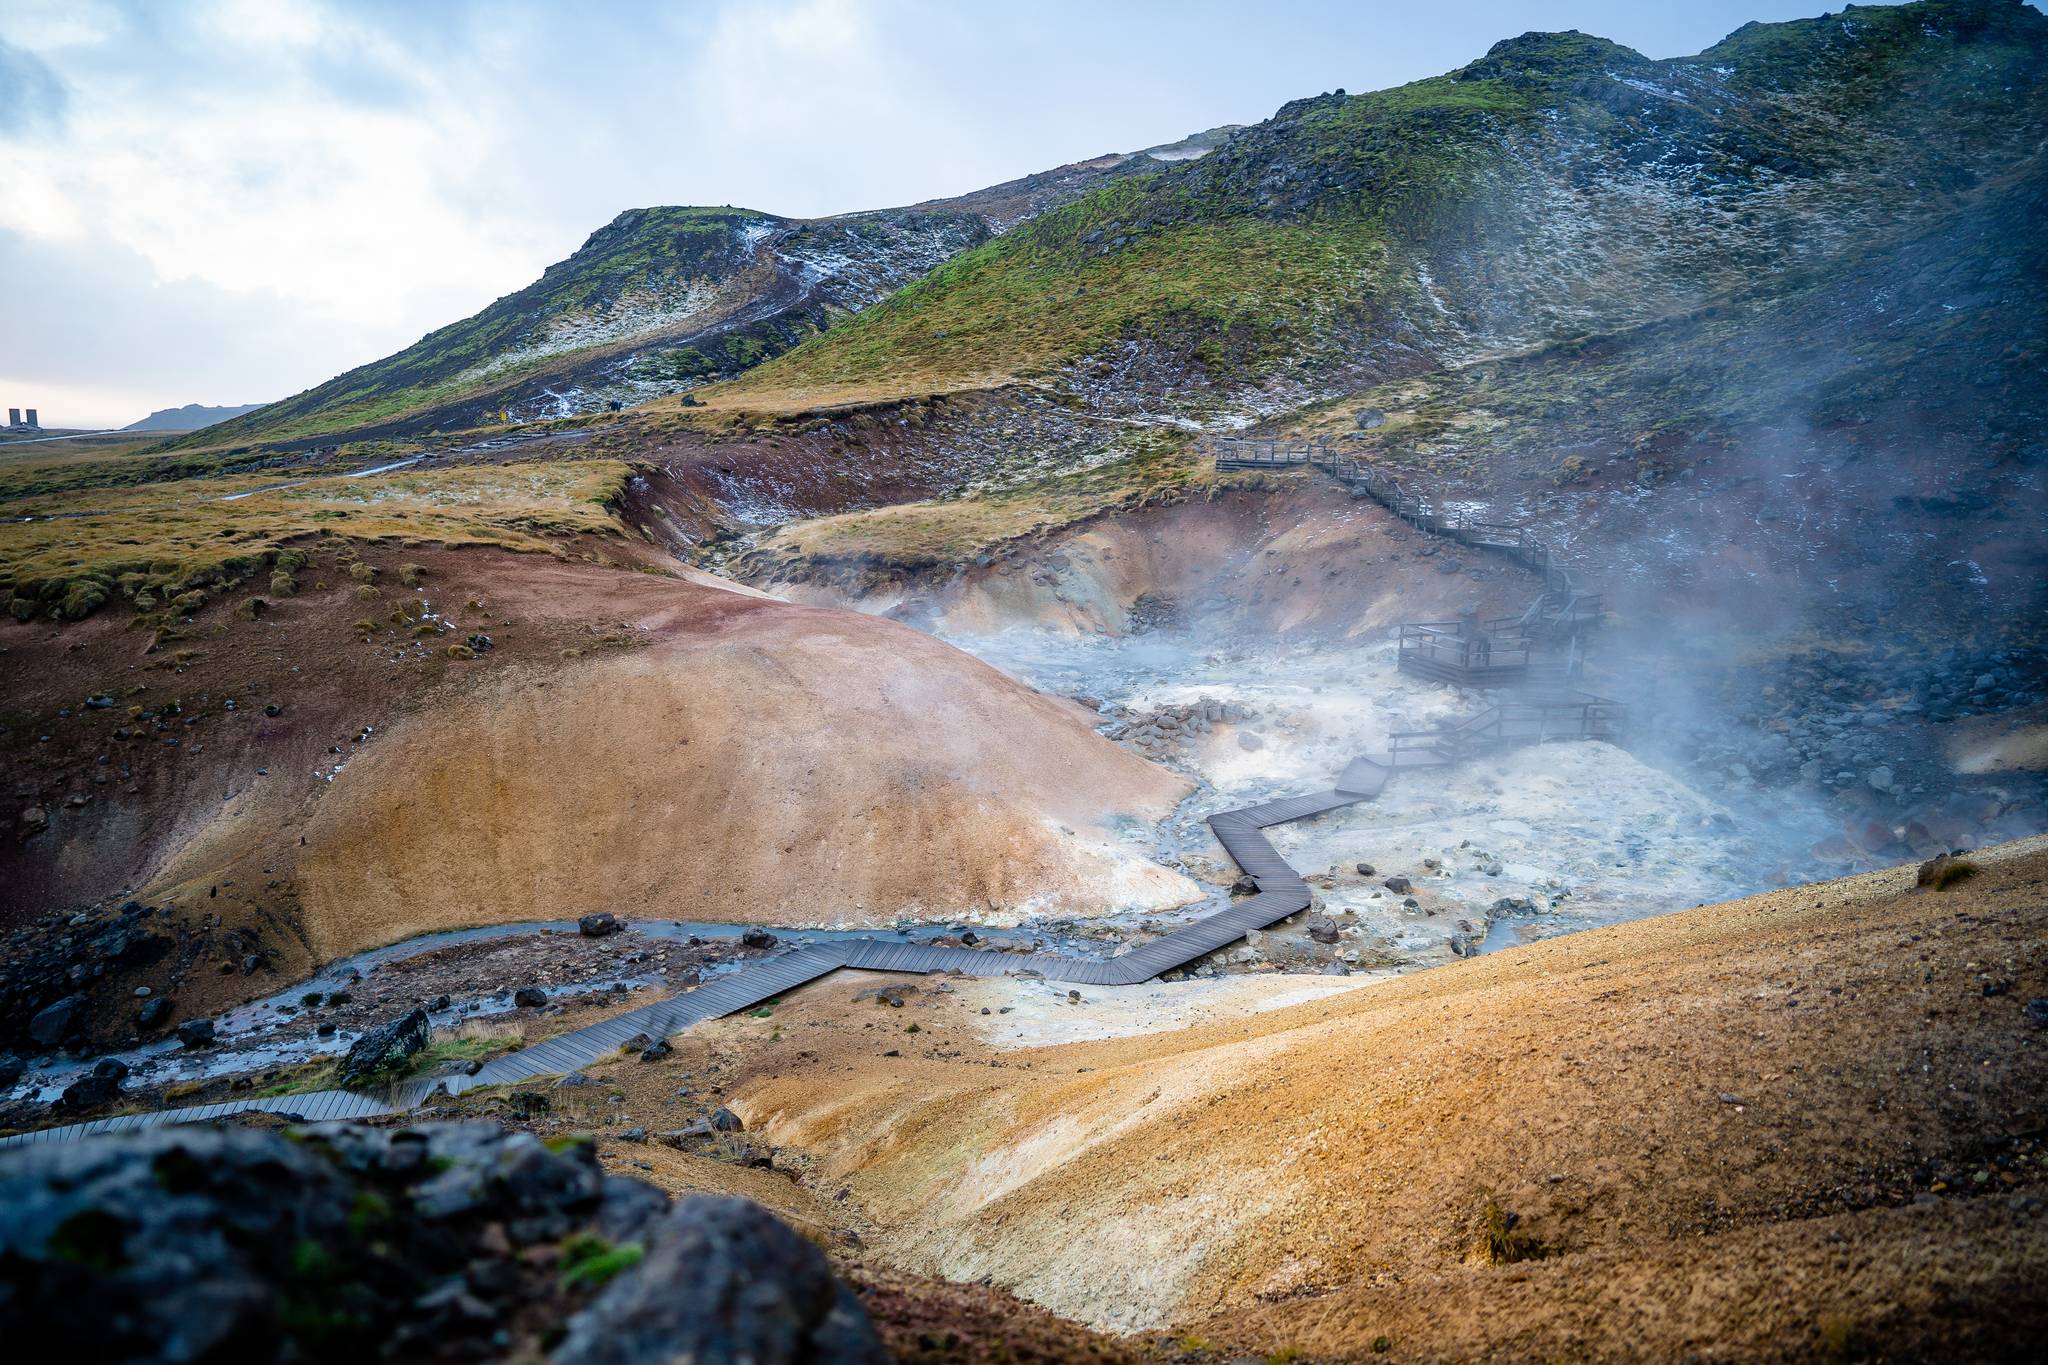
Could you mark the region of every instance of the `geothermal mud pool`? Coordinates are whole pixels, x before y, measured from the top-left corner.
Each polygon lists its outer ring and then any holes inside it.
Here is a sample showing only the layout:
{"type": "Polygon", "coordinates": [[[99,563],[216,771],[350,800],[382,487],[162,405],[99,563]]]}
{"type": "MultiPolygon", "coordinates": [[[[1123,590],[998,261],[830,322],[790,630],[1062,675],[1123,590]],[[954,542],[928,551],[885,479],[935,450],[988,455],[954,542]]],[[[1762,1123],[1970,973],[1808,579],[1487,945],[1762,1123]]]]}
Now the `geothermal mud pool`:
{"type": "MultiPolygon", "coordinates": [[[[1516,749],[1443,770],[1403,774],[1378,799],[1271,831],[1276,849],[1312,883],[1319,911],[1338,920],[1340,941],[1321,954],[1280,951],[1303,928],[1286,925],[1224,954],[1224,964],[1275,960],[1300,969],[1355,967],[1396,969],[1756,892],[1791,879],[1819,828],[1799,807],[1732,808],[1613,745],[1579,743],[1516,749]],[[1387,878],[1408,878],[1406,892],[1388,888],[1387,878]]],[[[1196,723],[1141,750],[1196,778],[1201,786],[1168,824],[1162,857],[1212,885],[1234,881],[1236,870],[1202,823],[1208,813],[1328,785],[1356,755],[1382,750],[1392,731],[1420,730],[1483,708],[1485,697],[1398,673],[1393,641],[1283,644],[1155,632],[1120,638],[1020,628],[948,640],[1042,689],[1098,702],[1111,734],[1145,734],[1147,717],[1188,707],[1245,718],[1196,723]]],[[[1145,919],[1161,925],[1210,912],[1213,901],[1145,919]]]]}

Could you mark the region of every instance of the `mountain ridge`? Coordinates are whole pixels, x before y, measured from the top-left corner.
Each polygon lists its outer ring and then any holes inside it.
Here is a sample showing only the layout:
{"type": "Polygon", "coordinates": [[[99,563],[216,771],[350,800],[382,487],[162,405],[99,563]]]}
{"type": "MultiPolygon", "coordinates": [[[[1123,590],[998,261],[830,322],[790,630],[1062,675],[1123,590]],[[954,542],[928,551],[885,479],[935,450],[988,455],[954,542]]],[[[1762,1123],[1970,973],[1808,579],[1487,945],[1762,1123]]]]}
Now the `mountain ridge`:
{"type": "Polygon", "coordinates": [[[266,404],[214,405],[190,403],[178,407],[159,409],[120,430],[138,432],[158,430],[180,432],[197,430],[261,409],[266,404]]]}
{"type": "Polygon", "coordinates": [[[947,259],[1111,178],[1142,172],[1151,160],[1184,160],[1206,153],[1228,127],[1197,133],[1161,147],[1089,158],[954,196],[805,220],[734,206],[654,206],[623,210],[532,283],[382,359],[368,363],[208,434],[204,443],[256,439],[303,444],[575,415],[638,402],[739,372],[829,327],[947,259]]]}

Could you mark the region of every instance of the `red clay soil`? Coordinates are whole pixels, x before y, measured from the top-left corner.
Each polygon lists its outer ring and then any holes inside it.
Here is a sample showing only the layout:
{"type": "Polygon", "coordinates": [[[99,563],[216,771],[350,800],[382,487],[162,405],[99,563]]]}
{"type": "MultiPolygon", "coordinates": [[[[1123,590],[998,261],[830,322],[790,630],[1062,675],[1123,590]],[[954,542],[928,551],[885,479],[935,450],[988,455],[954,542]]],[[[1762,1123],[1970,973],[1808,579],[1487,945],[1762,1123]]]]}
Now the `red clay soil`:
{"type": "Polygon", "coordinates": [[[559,558],[487,550],[320,543],[298,591],[245,620],[236,591],[200,609],[182,639],[157,645],[114,609],[65,627],[42,623],[3,630],[7,820],[0,832],[0,910],[6,924],[129,896],[171,906],[180,949],[140,978],[100,983],[105,990],[180,985],[181,1014],[256,995],[304,975],[314,960],[438,926],[609,911],[676,918],[885,920],[937,897],[948,914],[1002,912],[1034,897],[1085,911],[1126,892],[1172,898],[1171,877],[1129,866],[1098,821],[1170,810],[1185,784],[1092,733],[1089,716],[901,626],[638,571],[655,552],[621,539],[566,543],[559,558]],[[234,968],[254,937],[263,965],[250,977],[234,968]],[[356,562],[379,571],[367,591],[350,574],[356,562]],[[489,635],[491,647],[465,659],[471,634],[489,635]],[[400,586],[402,565],[423,569],[416,589],[400,586]]]}

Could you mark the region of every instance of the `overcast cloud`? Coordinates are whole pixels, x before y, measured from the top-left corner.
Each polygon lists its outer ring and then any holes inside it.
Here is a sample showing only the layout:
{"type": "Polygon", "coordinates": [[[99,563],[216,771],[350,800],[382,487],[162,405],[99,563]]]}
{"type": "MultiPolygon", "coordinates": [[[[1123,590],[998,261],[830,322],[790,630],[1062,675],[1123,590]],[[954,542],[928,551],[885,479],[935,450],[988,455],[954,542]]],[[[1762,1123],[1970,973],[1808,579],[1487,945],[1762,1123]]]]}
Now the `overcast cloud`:
{"type": "Polygon", "coordinates": [[[1065,3],[997,7],[907,0],[749,0],[745,3],[327,3],[322,0],[207,0],[203,3],[0,0],[0,405],[39,406],[45,425],[121,425],[158,406],[274,400],[393,350],[526,284],[623,208],[662,203],[729,203],[805,217],[945,196],[1103,152],[1133,150],[1218,124],[1259,120],[1288,99],[1333,88],[1370,89],[1437,74],[1528,28],[1584,28],[1661,57],[1696,51],[1744,21],[1820,12],[1823,4],[1720,0],[1668,6],[1601,0],[1456,0],[1417,4],[1065,3]]]}

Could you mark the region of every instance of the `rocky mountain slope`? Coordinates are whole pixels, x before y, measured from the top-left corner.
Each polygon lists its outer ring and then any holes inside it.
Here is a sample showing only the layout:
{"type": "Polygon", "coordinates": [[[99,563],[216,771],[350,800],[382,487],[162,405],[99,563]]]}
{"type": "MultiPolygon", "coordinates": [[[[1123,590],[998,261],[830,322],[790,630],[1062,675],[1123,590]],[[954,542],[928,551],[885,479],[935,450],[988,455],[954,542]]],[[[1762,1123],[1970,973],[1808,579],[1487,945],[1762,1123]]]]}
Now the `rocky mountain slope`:
{"type": "Polygon", "coordinates": [[[725,402],[842,401],[1036,378],[1103,385],[1181,407],[1327,388],[1345,379],[1426,370],[1673,315],[1730,291],[1797,283],[1960,208],[1991,180],[2031,175],[2048,119],[2041,96],[2048,18],[2012,0],[1925,0],[1784,24],[1747,26],[1697,56],[1657,61],[1585,33],[1524,34],[1455,72],[1388,91],[1295,100],[1266,122],[1232,133],[1212,155],[1147,176],[1121,178],[953,261],[862,317],[725,389],[725,402]]]}
{"type": "Polygon", "coordinates": [[[1229,130],[1218,129],[1147,151],[1093,158],[951,198],[902,207],[808,221],[731,207],[654,207],[623,212],[537,282],[407,348],[184,444],[402,434],[518,420],[565,416],[639,402],[743,371],[871,304],[958,253],[1110,180],[1202,154],[1229,130]]]}

